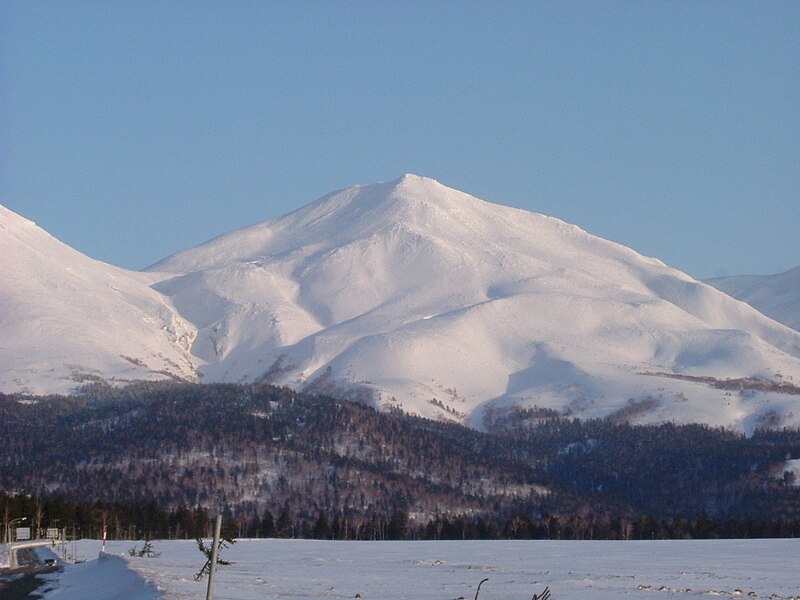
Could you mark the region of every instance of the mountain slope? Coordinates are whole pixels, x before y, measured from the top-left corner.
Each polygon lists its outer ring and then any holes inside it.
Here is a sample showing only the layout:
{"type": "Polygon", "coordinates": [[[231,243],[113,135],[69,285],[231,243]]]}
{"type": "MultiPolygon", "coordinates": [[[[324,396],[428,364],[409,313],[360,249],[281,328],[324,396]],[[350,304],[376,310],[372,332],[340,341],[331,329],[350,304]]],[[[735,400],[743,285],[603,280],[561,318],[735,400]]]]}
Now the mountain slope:
{"type": "Polygon", "coordinates": [[[764,276],[735,276],[718,278],[707,280],[709,284],[732,296],[749,304],[764,314],[800,332],[800,266],[786,272],[774,275],[764,276]]]}
{"type": "Polygon", "coordinates": [[[123,381],[142,379],[176,378],[194,380],[196,361],[189,351],[196,332],[193,327],[180,317],[166,298],[149,287],[153,280],[152,275],[127,271],[89,258],[55,239],[33,223],[0,206],[0,360],[0,390],[36,393],[60,393],[73,391],[79,384],[96,378],[123,381]]]}
{"type": "Polygon", "coordinates": [[[427,179],[408,174],[395,182],[350,188],[327,196],[287,216],[236,231],[175,255],[147,269],[161,280],[155,285],[199,331],[192,352],[206,364],[201,368],[204,381],[263,381],[373,401],[427,416],[467,420],[480,427],[485,417],[511,406],[540,406],[587,417],[616,414],[644,422],[670,420],[730,425],[749,430],[763,422],[800,422],[800,396],[754,388],[741,394],[713,387],[714,379],[755,378],[800,381],[800,334],[775,323],[748,306],[657,261],[553,218],[485,202],[427,179]]]}

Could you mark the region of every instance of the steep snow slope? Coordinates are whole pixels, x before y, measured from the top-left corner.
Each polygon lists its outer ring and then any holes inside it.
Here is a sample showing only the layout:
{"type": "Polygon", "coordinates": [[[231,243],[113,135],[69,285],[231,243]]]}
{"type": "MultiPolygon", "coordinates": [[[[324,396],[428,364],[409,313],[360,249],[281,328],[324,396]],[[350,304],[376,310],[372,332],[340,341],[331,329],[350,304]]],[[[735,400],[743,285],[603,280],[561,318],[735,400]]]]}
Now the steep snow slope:
{"type": "Polygon", "coordinates": [[[800,382],[800,334],[775,323],[748,306],[659,262],[553,218],[485,202],[427,179],[408,174],[395,182],[355,187],[332,194],[289,215],[228,234],[164,260],[148,269],[163,280],[154,287],[170,296],[179,312],[200,330],[192,352],[206,363],[201,370],[205,381],[263,381],[360,398],[426,415],[467,420],[480,427],[489,407],[541,406],[583,416],[616,415],[641,421],[697,421],[752,429],[758,422],[800,422],[800,396],[755,390],[737,393],[712,387],[705,378],[757,377],[800,382]]]}
{"type": "Polygon", "coordinates": [[[127,271],[89,258],[55,239],[33,223],[0,205],[0,392],[68,393],[81,383],[96,377],[109,380],[149,379],[171,377],[194,379],[196,362],[189,350],[197,330],[178,316],[168,299],[149,287],[154,279],[152,275],[127,271]]]}
{"type": "Polygon", "coordinates": [[[796,330],[800,330],[800,266],[783,273],[766,276],[736,276],[711,279],[706,282],[730,295],[751,305],[764,314],[796,330]]]}

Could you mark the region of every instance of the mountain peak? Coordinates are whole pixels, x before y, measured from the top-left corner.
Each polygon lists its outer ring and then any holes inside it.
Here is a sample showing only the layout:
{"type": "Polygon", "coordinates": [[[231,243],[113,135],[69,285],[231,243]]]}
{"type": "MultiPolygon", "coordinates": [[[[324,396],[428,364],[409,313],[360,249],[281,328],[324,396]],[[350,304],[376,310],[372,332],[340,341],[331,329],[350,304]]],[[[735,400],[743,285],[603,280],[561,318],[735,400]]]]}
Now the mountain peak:
{"type": "Polygon", "coordinates": [[[394,182],[395,187],[420,187],[433,185],[442,186],[442,184],[435,179],[411,173],[406,173],[394,182]]]}
{"type": "Polygon", "coordinates": [[[406,172],[396,181],[400,182],[404,182],[408,181],[408,182],[429,180],[430,181],[436,181],[431,178],[426,178],[428,177],[418,175],[410,172],[406,172]]]}
{"type": "Polygon", "coordinates": [[[394,181],[352,186],[329,194],[284,216],[224,234],[196,247],[178,253],[148,267],[147,271],[179,272],[183,273],[291,252],[301,247],[314,248],[314,252],[340,247],[399,227],[408,229],[455,233],[460,226],[449,217],[470,202],[490,205],[464,193],[448,187],[431,178],[407,173],[394,181]]]}
{"type": "Polygon", "coordinates": [[[384,215],[390,219],[409,219],[423,221],[438,218],[458,212],[470,206],[474,208],[497,206],[489,202],[475,198],[469,194],[447,186],[435,179],[410,173],[406,173],[398,179],[385,185],[377,184],[363,188],[367,193],[365,198],[373,207],[381,207],[391,210],[384,215]]]}

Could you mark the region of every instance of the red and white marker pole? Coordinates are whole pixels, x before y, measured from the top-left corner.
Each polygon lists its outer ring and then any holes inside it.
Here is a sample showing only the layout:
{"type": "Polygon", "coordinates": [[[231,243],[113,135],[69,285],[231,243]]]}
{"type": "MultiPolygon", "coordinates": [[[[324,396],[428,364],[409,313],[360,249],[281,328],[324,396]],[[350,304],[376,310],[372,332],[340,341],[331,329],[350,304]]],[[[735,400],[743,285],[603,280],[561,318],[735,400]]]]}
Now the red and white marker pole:
{"type": "Polygon", "coordinates": [[[103,526],[103,532],[102,547],[101,551],[105,553],[107,534],[108,527],[105,523],[103,526]]]}

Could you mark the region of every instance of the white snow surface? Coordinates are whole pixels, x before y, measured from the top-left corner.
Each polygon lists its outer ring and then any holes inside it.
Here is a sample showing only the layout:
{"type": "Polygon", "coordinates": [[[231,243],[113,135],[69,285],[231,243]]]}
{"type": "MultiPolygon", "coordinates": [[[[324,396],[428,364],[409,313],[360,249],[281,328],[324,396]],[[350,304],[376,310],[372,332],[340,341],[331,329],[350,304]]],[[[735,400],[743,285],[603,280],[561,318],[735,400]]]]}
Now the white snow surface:
{"type": "Polygon", "coordinates": [[[777,323],[747,305],[658,261],[551,217],[486,202],[423,177],[408,174],[393,182],[352,187],[329,195],[286,216],[235,231],[165,259],[142,273],[133,273],[84,257],[10,211],[0,210],[2,277],[0,284],[0,391],[68,392],[82,373],[119,381],[173,375],[192,379],[197,370],[203,382],[265,382],[370,402],[429,417],[456,420],[482,428],[488,408],[543,406],[580,417],[600,417],[617,412],[636,422],[698,422],[750,431],[760,424],[800,425],[800,395],[758,390],[722,390],[703,382],[663,377],[662,373],[722,379],[756,377],[800,384],[800,333],[777,323]]]}
{"type": "Polygon", "coordinates": [[[194,380],[197,361],[189,351],[197,330],[177,314],[169,299],[151,288],[154,278],[150,274],[133,272],[91,259],[54,238],[30,221],[0,205],[0,391],[38,394],[71,392],[94,377],[122,382],[140,379],[160,379],[172,377],[194,380]]]}
{"type": "Polygon", "coordinates": [[[36,591],[40,597],[75,600],[155,600],[164,596],[163,592],[137,572],[129,567],[128,563],[122,556],[109,553],[98,553],[96,543],[82,544],[82,546],[93,546],[94,559],[83,563],[66,565],[63,573],[54,573],[39,577],[47,582],[36,591]]]}
{"type": "Polygon", "coordinates": [[[406,175],[397,181],[350,188],[327,196],[284,217],[235,231],[173,256],[147,269],[162,279],[156,286],[199,331],[192,352],[205,363],[200,369],[205,381],[262,381],[364,399],[430,417],[462,420],[480,427],[486,407],[541,406],[588,417],[605,415],[650,398],[636,417],[639,422],[700,422],[749,430],[768,417],[783,423],[800,423],[800,396],[760,392],[733,394],[704,384],[649,375],[661,372],[720,378],[764,377],[800,382],[800,335],[702,282],[619,244],[600,239],[558,219],[483,201],[424,177],[406,175]]]}
{"type": "MultiPolygon", "coordinates": [[[[339,542],[300,540],[242,540],[224,550],[221,557],[235,564],[218,568],[214,598],[220,600],[254,600],[258,598],[293,598],[300,600],[327,598],[355,598],[389,600],[449,600],[474,598],[479,581],[489,578],[480,589],[480,600],[525,600],[549,587],[554,600],[580,598],[588,600],[647,599],[666,597],[800,599],[797,570],[800,539],[770,540],[646,541],[611,542],[593,541],[339,542]]],[[[109,598],[182,600],[205,597],[207,583],[192,580],[204,561],[194,541],[155,541],[152,549],[163,554],[157,558],[131,558],[126,550],[142,542],[110,542],[107,551],[120,557],[66,567],[58,582],[51,582],[45,598],[63,600],[104,600],[109,598]],[[130,570],[121,569],[125,560],[130,570]]],[[[80,542],[85,556],[97,556],[99,542],[80,542]]]]}
{"type": "Polygon", "coordinates": [[[800,266],[783,273],[773,275],[761,276],[748,275],[742,276],[731,276],[707,280],[708,283],[734,297],[751,305],[764,314],[796,330],[800,330],[800,266]]]}

